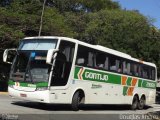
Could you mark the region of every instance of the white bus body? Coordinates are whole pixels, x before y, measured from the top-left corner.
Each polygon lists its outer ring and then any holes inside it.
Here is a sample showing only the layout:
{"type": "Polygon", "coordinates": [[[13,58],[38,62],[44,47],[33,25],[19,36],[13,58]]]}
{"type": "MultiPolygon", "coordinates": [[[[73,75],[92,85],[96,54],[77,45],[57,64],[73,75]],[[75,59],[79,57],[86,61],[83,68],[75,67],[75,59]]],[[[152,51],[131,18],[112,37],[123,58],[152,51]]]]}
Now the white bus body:
{"type": "MultiPolygon", "coordinates": [[[[23,39],[20,44],[19,48],[17,50],[17,54],[13,60],[12,65],[9,82],[8,91],[11,96],[21,99],[33,101],[46,103],[65,104],[71,104],[73,110],[79,110],[79,103],[88,104],[126,104],[131,105],[132,109],[136,109],[137,108],[142,109],[144,106],[144,104],[151,104],[155,102],[156,88],[156,68],[155,64],[147,62],[142,61],[131,57],[130,55],[114,50],[97,45],[92,45],[73,39],[65,37],[51,37],[46,36],[42,37],[28,37],[23,39]],[[51,62],[46,63],[46,59],[51,62]]],[[[4,52],[4,61],[7,63],[6,56],[8,56],[8,52],[4,52]]]]}

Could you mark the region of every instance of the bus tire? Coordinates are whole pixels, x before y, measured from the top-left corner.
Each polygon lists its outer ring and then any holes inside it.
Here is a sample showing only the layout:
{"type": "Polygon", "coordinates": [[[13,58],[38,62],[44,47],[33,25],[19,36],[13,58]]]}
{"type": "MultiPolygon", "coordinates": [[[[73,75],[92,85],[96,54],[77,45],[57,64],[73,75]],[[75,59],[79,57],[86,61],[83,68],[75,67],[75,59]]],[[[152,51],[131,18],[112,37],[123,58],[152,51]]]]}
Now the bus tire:
{"type": "Polygon", "coordinates": [[[79,110],[80,100],[81,102],[80,92],[78,90],[73,96],[72,100],[71,109],[74,111],[78,111],[79,110]]]}
{"type": "Polygon", "coordinates": [[[144,108],[146,102],[145,97],[146,96],[142,96],[138,103],[138,109],[141,110],[144,108]]]}
{"type": "Polygon", "coordinates": [[[137,95],[135,95],[132,102],[131,106],[131,110],[136,110],[137,109],[139,100],[137,95]]]}

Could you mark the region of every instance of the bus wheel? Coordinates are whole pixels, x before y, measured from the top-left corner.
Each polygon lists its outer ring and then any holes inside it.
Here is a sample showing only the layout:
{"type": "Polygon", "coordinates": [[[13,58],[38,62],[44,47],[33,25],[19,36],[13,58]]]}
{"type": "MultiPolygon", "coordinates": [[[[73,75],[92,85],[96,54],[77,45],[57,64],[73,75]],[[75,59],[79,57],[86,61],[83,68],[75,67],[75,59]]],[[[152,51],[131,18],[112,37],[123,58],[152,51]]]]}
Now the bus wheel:
{"type": "Polygon", "coordinates": [[[142,96],[138,103],[138,109],[141,110],[144,108],[145,104],[146,101],[144,96],[142,96]]]}
{"type": "Polygon", "coordinates": [[[138,100],[139,102],[138,97],[139,96],[134,96],[131,107],[132,110],[136,110],[138,106],[138,100]]]}
{"type": "Polygon", "coordinates": [[[77,92],[73,95],[72,102],[71,106],[72,110],[77,111],[79,110],[79,106],[81,102],[82,98],[80,95],[80,92],[79,91],[77,92]]]}

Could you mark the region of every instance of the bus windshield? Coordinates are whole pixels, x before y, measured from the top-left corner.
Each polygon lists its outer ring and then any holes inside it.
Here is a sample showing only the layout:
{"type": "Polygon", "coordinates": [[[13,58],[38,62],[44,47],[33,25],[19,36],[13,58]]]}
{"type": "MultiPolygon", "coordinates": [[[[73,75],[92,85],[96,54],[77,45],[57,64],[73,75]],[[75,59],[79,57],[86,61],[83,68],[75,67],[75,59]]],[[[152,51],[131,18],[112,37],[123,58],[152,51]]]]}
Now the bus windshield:
{"type": "Polygon", "coordinates": [[[22,41],[19,47],[19,50],[44,50],[55,49],[57,41],[56,39],[28,39],[30,40],[26,39],[28,40],[22,40],[22,41]]]}
{"type": "Polygon", "coordinates": [[[51,67],[51,65],[46,64],[46,60],[48,49],[55,49],[57,41],[55,40],[26,40],[22,41],[18,50],[18,53],[14,60],[13,65],[11,71],[10,78],[15,81],[19,81],[32,82],[47,82],[48,80],[51,67]]]}

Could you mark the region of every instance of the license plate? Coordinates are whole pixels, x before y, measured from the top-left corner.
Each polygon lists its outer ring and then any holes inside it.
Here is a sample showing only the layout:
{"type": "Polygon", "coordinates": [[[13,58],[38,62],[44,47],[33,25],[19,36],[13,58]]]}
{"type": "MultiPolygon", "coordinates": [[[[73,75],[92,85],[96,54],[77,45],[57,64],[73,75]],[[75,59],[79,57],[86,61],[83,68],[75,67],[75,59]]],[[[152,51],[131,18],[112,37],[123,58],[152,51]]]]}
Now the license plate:
{"type": "Polygon", "coordinates": [[[21,97],[27,97],[27,95],[25,94],[20,94],[21,97]]]}

